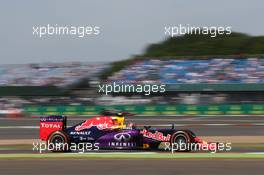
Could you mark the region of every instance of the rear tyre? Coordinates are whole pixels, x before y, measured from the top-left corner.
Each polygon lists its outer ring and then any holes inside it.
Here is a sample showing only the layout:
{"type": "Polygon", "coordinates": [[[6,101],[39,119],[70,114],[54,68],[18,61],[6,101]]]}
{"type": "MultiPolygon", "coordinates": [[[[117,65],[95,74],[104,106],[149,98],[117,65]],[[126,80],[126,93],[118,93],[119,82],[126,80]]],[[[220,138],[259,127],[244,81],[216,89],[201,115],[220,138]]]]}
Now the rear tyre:
{"type": "Polygon", "coordinates": [[[184,132],[181,132],[173,134],[171,141],[171,147],[172,147],[174,151],[181,152],[188,152],[192,149],[190,149],[191,145],[190,138],[188,134],[184,132]]]}
{"type": "Polygon", "coordinates": [[[55,152],[66,152],[70,151],[70,146],[69,142],[70,144],[68,137],[66,133],[62,131],[57,131],[53,133],[49,136],[48,143],[48,147],[50,151],[55,152]]]}

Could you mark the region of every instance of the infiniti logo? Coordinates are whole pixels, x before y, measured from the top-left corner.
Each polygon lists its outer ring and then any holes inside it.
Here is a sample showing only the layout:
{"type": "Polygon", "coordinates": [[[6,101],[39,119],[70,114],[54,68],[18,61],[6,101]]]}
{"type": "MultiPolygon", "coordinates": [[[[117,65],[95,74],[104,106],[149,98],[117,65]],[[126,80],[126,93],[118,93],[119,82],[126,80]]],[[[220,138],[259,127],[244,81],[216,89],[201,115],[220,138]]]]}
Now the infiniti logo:
{"type": "Polygon", "coordinates": [[[130,140],[131,137],[130,134],[126,133],[119,133],[115,135],[114,134],[114,139],[117,141],[121,142],[121,141],[125,142],[130,140]]]}

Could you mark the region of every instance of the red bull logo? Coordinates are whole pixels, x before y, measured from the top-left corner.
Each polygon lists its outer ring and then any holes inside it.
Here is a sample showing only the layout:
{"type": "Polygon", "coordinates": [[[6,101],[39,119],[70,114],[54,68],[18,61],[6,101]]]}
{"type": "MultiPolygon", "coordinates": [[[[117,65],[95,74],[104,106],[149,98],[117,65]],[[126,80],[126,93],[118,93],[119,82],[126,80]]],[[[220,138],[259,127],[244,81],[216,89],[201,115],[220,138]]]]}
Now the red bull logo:
{"type": "Polygon", "coordinates": [[[95,126],[100,130],[109,129],[113,127],[114,125],[112,121],[111,117],[97,117],[95,118],[94,118],[87,120],[79,125],[75,127],[75,131],[80,131],[84,129],[88,129],[94,126],[95,126]]]}
{"type": "Polygon", "coordinates": [[[144,137],[146,137],[156,140],[164,142],[169,142],[171,137],[170,133],[169,135],[168,133],[166,137],[163,133],[157,131],[154,133],[148,131],[144,129],[145,130],[143,130],[139,133],[143,134],[144,137]]]}

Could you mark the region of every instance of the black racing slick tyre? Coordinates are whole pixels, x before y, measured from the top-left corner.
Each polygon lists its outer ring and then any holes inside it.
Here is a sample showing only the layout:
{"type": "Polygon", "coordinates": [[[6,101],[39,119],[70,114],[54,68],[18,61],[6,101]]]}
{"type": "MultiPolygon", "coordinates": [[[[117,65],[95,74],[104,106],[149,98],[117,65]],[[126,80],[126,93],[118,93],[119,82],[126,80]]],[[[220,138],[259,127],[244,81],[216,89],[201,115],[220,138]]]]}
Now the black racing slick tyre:
{"type": "Polygon", "coordinates": [[[179,152],[187,152],[191,151],[191,142],[190,137],[186,132],[182,131],[178,132],[177,132],[172,135],[171,142],[171,147],[174,151],[179,152]]]}
{"type": "Polygon", "coordinates": [[[48,143],[47,142],[48,146],[48,150],[52,151],[53,152],[66,152],[70,151],[70,144],[69,139],[66,133],[62,131],[56,131],[54,132],[49,136],[48,143]]]}

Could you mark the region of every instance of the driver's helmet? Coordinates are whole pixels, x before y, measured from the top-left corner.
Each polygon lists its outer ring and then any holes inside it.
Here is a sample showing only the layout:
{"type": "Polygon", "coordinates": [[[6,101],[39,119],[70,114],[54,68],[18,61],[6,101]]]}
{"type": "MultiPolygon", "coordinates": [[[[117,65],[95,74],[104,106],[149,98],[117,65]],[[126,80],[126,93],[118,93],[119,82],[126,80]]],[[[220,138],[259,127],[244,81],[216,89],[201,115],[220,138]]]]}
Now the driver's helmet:
{"type": "Polygon", "coordinates": [[[124,122],[125,118],[123,117],[117,116],[113,116],[115,117],[110,117],[112,118],[113,128],[118,129],[122,129],[126,127],[124,124],[124,122]]]}
{"type": "Polygon", "coordinates": [[[117,114],[116,112],[116,116],[121,117],[125,116],[124,115],[122,112],[118,112],[117,114]]]}

